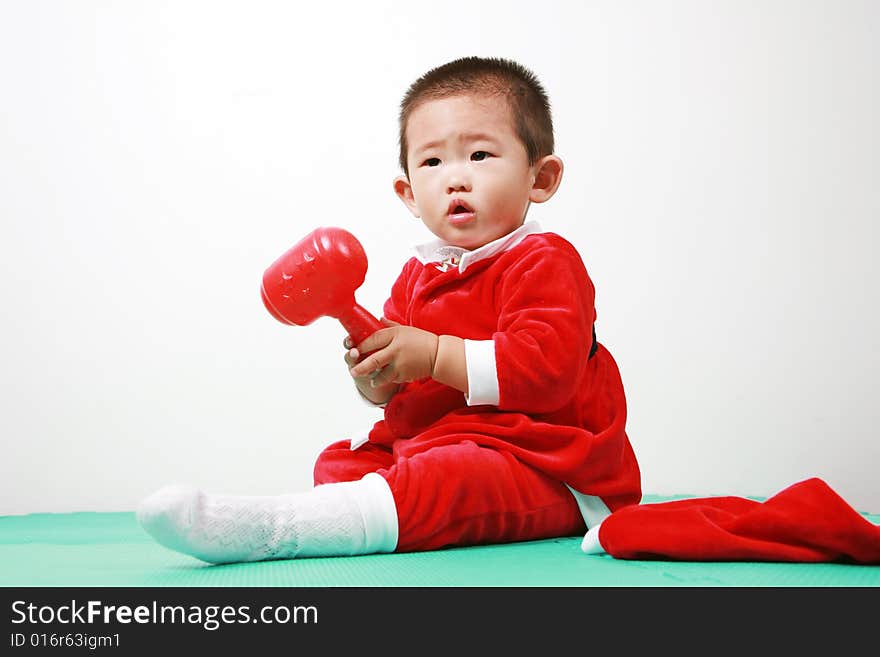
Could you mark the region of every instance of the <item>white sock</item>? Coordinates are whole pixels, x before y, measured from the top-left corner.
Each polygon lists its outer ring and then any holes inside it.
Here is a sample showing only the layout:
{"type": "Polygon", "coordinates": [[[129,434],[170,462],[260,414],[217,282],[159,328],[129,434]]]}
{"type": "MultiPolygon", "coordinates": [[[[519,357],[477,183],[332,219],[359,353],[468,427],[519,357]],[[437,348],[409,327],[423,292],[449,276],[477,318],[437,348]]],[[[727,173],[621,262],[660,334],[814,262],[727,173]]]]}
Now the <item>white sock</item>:
{"type": "Polygon", "coordinates": [[[592,527],[587,531],[582,541],[581,547],[582,551],[588,554],[603,554],[606,552],[599,540],[599,531],[601,523],[592,527]]]}
{"type": "Polygon", "coordinates": [[[144,500],[137,510],[137,519],[146,531],[164,546],[211,563],[224,563],[319,556],[345,556],[393,551],[397,544],[398,521],[393,497],[385,479],[375,473],[369,473],[359,481],[324,484],[302,493],[276,496],[246,496],[208,495],[197,489],[185,486],[169,486],[158,491],[144,500]]]}

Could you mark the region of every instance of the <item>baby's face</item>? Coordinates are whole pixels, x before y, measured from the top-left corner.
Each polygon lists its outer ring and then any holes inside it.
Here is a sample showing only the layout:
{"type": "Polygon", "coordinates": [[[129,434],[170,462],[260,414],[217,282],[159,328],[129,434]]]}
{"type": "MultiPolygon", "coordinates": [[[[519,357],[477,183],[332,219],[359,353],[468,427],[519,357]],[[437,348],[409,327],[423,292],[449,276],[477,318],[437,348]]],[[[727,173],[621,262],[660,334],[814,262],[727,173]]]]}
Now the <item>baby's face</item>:
{"type": "Polygon", "coordinates": [[[514,230],[523,223],[529,204],[530,192],[535,179],[535,171],[529,166],[525,147],[516,135],[508,103],[502,98],[492,97],[455,96],[426,102],[412,111],[407,126],[409,182],[413,199],[406,203],[434,235],[447,242],[471,250],[486,244],[514,230]]]}

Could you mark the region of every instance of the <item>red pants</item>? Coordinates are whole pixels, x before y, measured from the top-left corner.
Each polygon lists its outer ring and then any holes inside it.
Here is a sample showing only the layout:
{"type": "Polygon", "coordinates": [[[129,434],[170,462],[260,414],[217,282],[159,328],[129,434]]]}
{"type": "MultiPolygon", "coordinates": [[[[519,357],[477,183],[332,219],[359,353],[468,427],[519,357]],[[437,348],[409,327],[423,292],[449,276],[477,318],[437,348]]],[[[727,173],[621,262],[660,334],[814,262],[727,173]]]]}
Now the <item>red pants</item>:
{"type": "Polygon", "coordinates": [[[445,546],[499,543],[583,534],[587,530],[573,495],[564,484],[519,461],[509,453],[476,445],[470,441],[434,447],[409,457],[395,457],[391,448],[367,443],[352,452],[348,440],[332,444],[319,455],[314,470],[315,484],[357,480],[367,473],[376,472],[387,480],[396,505],[398,518],[398,552],[438,549],[445,546]]]}

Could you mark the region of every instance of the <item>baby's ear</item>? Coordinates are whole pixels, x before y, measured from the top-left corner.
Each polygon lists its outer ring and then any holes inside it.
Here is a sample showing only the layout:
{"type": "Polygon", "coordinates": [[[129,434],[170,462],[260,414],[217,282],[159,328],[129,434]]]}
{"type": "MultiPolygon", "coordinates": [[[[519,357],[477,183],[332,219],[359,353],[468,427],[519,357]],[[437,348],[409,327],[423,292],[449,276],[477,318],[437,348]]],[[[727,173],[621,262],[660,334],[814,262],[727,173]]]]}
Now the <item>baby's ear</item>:
{"type": "Polygon", "coordinates": [[[414,197],[412,187],[406,176],[399,176],[394,179],[393,184],[394,190],[397,195],[413,215],[414,217],[419,218],[420,216],[414,197]]]}
{"type": "Polygon", "coordinates": [[[558,188],[561,181],[564,167],[561,158],[552,154],[544,157],[539,160],[533,165],[534,179],[530,193],[529,200],[536,203],[541,203],[550,199],[558,188]]]}

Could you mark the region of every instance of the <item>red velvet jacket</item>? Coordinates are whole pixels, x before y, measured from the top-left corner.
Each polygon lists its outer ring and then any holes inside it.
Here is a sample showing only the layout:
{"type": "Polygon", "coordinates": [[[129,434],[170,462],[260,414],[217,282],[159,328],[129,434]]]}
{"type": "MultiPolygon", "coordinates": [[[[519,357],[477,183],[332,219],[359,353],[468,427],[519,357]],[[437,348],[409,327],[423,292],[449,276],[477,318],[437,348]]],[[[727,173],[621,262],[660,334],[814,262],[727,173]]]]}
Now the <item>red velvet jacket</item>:
{"type": "Polygon", "coordinates": [[[406,263],[383,310],[386,319],[470,340],[494,340],[499,396],[499,405],[468,406],[464,393],[428,378],[404,384],[385,407],[385,416],[370,431],[369,442],[393,446],[396,454],[408,457],[436,445],[468,441],[506,451],[584,494],[599,496],[611,510],[640,501],[640,470],[625,430],[626,401],[618,368],[610,353],[600,344],[589,359],[595,318],[594,287],[576,249],[563,238],[549,232],[529,235],[511,249],[473,263],[462,273],[457,267],[444,271],[413,258],[406,263]]]}

